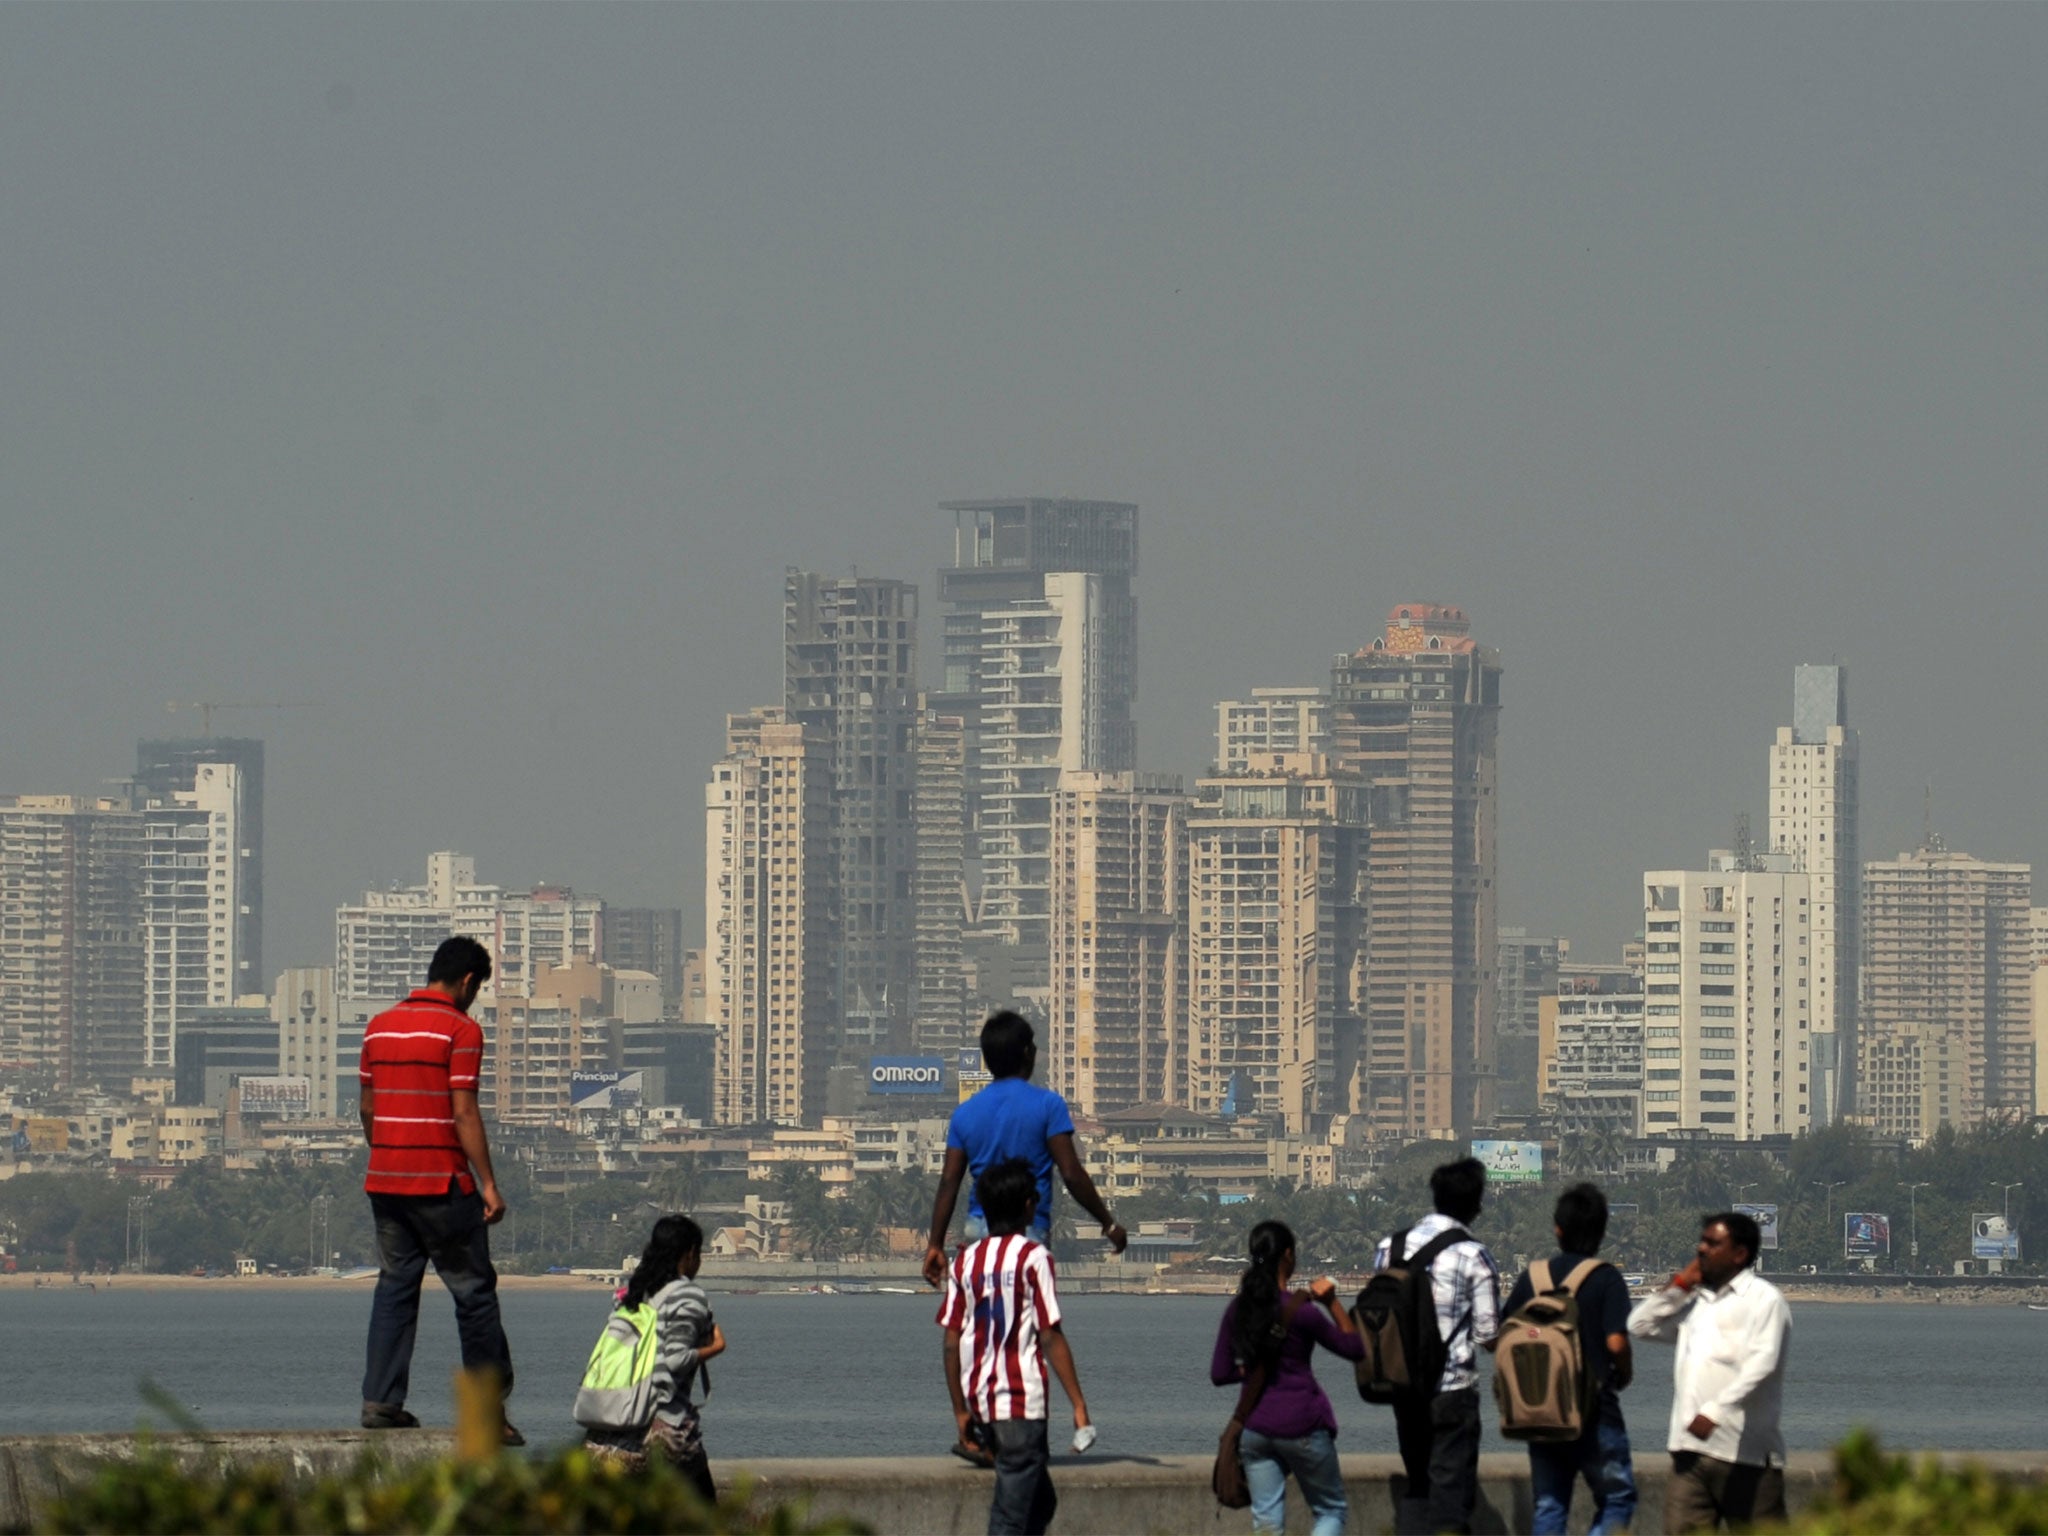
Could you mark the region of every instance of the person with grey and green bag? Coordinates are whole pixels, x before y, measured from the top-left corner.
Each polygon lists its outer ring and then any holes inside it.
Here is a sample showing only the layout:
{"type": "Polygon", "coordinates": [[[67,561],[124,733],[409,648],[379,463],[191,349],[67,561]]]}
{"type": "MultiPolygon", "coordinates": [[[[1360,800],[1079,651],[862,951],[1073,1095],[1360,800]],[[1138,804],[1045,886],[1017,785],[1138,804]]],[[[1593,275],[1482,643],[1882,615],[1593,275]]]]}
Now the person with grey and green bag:
{"type": "Polygon", "coordinates": [[[705,1294],[695,1280],[702,1258],[702,1230],[691,1218],[679,1214],[661,1217],[591,1357],[575,1403],[575,1418],[587,1431],[586,1449],[596,1458],[630,1470],[644,1470],[657,1455],[683,1473],[707,1503],[716,1502],[716,1491],[703,1444],[700,1417],[693,1390],[701,1377],[706,1399],[711,1385],[705,1363],[726,1349],[705,1294]]]}

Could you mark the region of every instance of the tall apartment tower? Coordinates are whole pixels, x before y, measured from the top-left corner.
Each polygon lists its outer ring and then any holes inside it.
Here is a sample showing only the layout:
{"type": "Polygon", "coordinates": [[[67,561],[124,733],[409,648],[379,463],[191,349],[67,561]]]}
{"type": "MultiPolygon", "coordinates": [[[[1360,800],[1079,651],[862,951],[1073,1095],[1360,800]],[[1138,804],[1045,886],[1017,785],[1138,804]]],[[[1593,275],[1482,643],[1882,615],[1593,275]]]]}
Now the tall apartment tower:
{"type": "Polygon", "coordinates": [[[1226,700],[1218,703],[1216,772],[1223,774],[1243,771],[1254,756],[1283,752],[1325,753],[1328,749],[1328,694],[1318,687],[1257,687],[1248,700],[1226,700]]]}
{"type": "Polygon", "coordinates": [[[1278,1115],[1289,1135],[1316,1135],[1346,1106],[1346,1085],[1355,1073],[1362,1029],[1359,1013],[1368,892],[1367,786],[1363,778],[1312,754],[1276,754],[1236,775],[1202,780],[1188,826],[1188,969],[1185,1038],[1187,1085],[1181,1103],[1198,1112],[1218,1114],[1229,1101],[1240,1111],[1278,1115]]]}
{"type": "Polygon", "coordinates": [[[253,862],[244,831],[249,804],[242,768],[233,762],[193,763],[189,788],[160,791],[138,786],[144,849],[143,911],[144,963],[144,1068],[154,1075],[175,1071],[180,1022],[205,1011],[232,1007],[243,993],[261,993],[266,978],[250,971],[239,949],[251,910],[243,882],[253,862]]]}
{"type": "Polygon", "coordinates": [[[678,1018],[685,991],[685,956],[681,909],[607,907],[603,915],[601,960],[615,970],[640,970],[657,976],[665,1015],[678,1018]]]}
{"type": "Polygon", "coordinates": [[[124,1093],[143,1070],[142,822],[127,800],[53,795],[0,796],[0,1077],[62,1092],[93,1086],[124,1093]]]}
{"type": "Polygon", "coordinates": [[[706,795],[706,999],[717,1034],[715,1115],[722,1125],[814,1125],[823,1111],[827,1077],[841,1050],[834,955],[838,945],[837,860],[832,838],[832,752],[828,740],[792,720],[778,707],[727,717],[727,754],[715,767],[706,795]]]}
{"type": "Polygon", "coordinates": [[[954,563],[941,571],[939,593],[944,606],[944,688],[931,702],[946,712],[966,715],[970,734],[978,725],[973,712],[983,696],[983,664],[989,637],[980,617],[988,611],[1045,598],[1043,577],[1056,572],[1081,572],[1101,576],[1100,621],[1095,638],[1104,672],[1103,719],[1095,724],[1104,742],[1102,770],[1125,770],[1135,766],[1136,600],[1131,587],[1138,570],[1138,506],[1115,502],[1030,498],[941,504],[955,519],[954,563]]]}
{"type": "Polygon", "coordinates": [[[1051,953],[1046,1079],[1080,1112],[1091,1116],[1140,1105],[1176,1102],[1185,1079],[1183,1018],[1187,927],[1187,798],[1178,777],[1080,771],[1065,774],[1053,799],[1051,953]]]}
{"type": "Polygon", "coordinates": [[[1497,652],[1476,644],[1461,608],[1405,602],[1392,610],[1383,636],[1333,664],[1329,724],[1333,762],[1368,782],[1371,790],[1365,1051],[1352,1105],[1375,1135],[1456,1139],[1494,1118],[1496,1057],[1497,741],[1502,666],[1497,652]]]}
{"type": "Polygon", "coordinates": [[[604,947],[605,904],[601,898],[579,894],[569,887],[542,885],[526,893],[501,895],[497,906],[494,938],[485,941],[495,959],[491,987],[494,995],[531,995],[533,986],[546,967],[568,965],[579,959],[600,960],[604,947]]]}
{"type": "Polygon", "coordinates": [[[231,764],[237,769],[237,899],[231,943],[235,967],[232,990],[236,995],[261,993],[270,977],[263,964],[264,816],[264,744],[260,739],[207,737],[139,741],[135,784],[142,797],[169,802],[176,796],[194,791],[201,764],[231,764]]]}
{"type": "Polygon", "coordinates": [[[1543,999],[1558,993],[1560,963],[1568,944],[1557,937],[1531,939],[1526,929],[1502,927],[1497,930],[1496,991],[1497,1109],[1508,1114],[1529,1114],[1537,1108],[1539,1083],[1538,1074],[1543,999]]]}
{"type": "MultiPolygon", "coordinates": [[[[1891,1041],[1903,1032],[1928,1024],[1953,1033],[1963,1082],[1957,1110],[1968,1125],[1998,1113],[2032,1114],[2035,1086],[2031,1001],[2032,974],[2031,867],[2016,863],[1991,863],[1946,848],[1935,837],[1927,847],[1864,866],[1863,1032],[1896,1070],[1905,1058],[1891,1041]]],[[[1889,1096],[1920,1100],[1925,1085],[1893,1082],[1889,1096]]]]}
{"type": "Polygon", "coordinates": [[[423,985],[433,953],[442,941],[455,934],[473,938],[493,951],[494,975],[490,993],[495,996],[498,980],[499,908],[505,894],[499,886],[478,881],[474,858],[452,850],[430,854],[425,884],[365,893],[359,901],[337,908],[334,988],[337,999],[389,1007],[423,985]]]}
{"type": "Polygon", "coordinates": [[[954,1056],[962,1045],[970,1043],[971,1011],[967,993],[963,936],[973,921],[969,891],[978,888],[978,850],[970,846],[964,721],[931,707],[927,699],[920,715],[916,739],[914,896],[915,910],[913,1048],[917,1053],[954,1056]]]}
{"type": "Polygon", "coordinates": [[[852,1060],[909,1046],[916,962],[915,843],[917,588],[907,581],[870,577],[832,577],[791,570],[785,576],[785,705],[790,719],[824,740],[830,753],[834,845],[841,907],[836,986],[844,1014],[842,1051],[852,1060]]]}
{"type": "Polygon", "coordinates": [[[1811,879],[1814,1123],[1827,1125],[1857,1107],[1855,1034],[1859,999],[1858,971],[1861,948],[1861,870],[1858,833],[1858,740],[1846,721],[1846,669],[1836,665],[1798,665],[1794,672],[1793,725],[1779,728],[1771,751],[1769,848],[1794,856],[1811,879]]]}
{"type": "Polygon", "coordinates": [[[944,684],[928,701],[940,714],[961,719],[971,847],[968,904],[983,919],[973,969],[1002,971],[1019,988],[1042,995],[1048,966],[1050,794],[1067,768],[1122,772],[1135,768],[1137,513],[1132,503],[1031,498],[943,504],[955,519],[954,563],[939,573],[944,610],[944,684]]]}
{"type": "Polygon", "coordinates": [[[1654,871],[1645,874],[1644,1123],[1649,1135],[1685,1128],[1748,1140],[1767,1135],[1800,1133],[1811,1126],[1811,880],[1789,855],[1714,854],[1708,871],[1654,871]]]}

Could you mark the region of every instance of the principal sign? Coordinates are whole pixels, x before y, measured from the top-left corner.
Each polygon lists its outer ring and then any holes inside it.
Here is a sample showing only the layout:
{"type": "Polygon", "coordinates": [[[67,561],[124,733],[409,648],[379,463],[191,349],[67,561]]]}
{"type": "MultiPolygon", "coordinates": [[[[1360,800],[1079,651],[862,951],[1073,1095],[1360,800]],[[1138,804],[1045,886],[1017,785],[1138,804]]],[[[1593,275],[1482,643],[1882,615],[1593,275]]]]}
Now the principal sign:
{"type": "Polygon", "coordinates": [[[936,1095],[943,1092],[945,1084],[945,1063],[942,1057],[876,1057],[870,1059],[868,1069],[869,1089],[871,1093],[936,1095]]]}
{"type": "Polygon", "coordinates": [[[626,1071],[573,1072],[570,1079],[570,1106],[575,1111],[607,1111],[639,1107],[644,1101],[644,1073],[638,1070],[626,1071]]]}

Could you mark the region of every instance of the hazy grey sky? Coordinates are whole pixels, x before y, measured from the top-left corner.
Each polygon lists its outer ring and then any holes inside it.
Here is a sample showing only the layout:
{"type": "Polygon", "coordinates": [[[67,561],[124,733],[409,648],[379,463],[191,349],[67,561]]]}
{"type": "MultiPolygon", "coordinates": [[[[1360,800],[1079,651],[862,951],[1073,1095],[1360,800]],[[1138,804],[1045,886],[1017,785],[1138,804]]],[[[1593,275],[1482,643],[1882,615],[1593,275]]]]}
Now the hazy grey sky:
{"type": "Polygon", "coordinates": [[[321,962],[337,903],[459,846],[507,885],[557,878],[630,902],[700,907],[702,787],[728,711],[779,698],[781,568],[860,569],[918,579],[932,641],[953,498],[1072,493],[1141,503],[1140,742],[1145,767],[1194,775],[1210,757],[1214,699],[1260,684],[1315,683],[1401,599],[1460,602],[1504,655],[1502,916],[1607,955],[1638,924],[1639,870],[1697,859],[1747,807],[1762,826],[1765,752],[1799,660],[1845,660],[1866,761],[1864,849],[1879,857],[1917,841],[1925,780],[1949,841],[1986,856],[2043,860],[2044,330],[2048,330],[2048,10],[2040,6],[1149,6],[1,6],[0,34],[0,789],[57,791],[124,774],[170,698],[310,699],[320,707],[219,721],[269,742],[270,961],[321,962]]]}

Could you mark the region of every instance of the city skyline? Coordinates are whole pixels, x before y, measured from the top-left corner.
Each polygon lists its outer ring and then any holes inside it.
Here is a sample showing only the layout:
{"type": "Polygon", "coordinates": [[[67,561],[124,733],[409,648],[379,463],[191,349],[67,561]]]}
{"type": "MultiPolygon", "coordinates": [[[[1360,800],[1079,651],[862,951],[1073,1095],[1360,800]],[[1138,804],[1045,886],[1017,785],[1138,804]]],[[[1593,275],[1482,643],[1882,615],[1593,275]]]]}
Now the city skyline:
{"type": "Polygon", "coordinates": [[[1637,870],[1688,861],[1748,808],[1756,744],[1783,722],[1782,670],[1838,657],[1857,672],[1865,845],[1910,846],[1929,779],[1941,831],[1987,857],[2048,864],[2028,770],[2048,749],[2028,662],[2048,639],[2037,586],[2043,210],[2025,199],[2046,112],[2029,69],[2048,23],[2038,8],[1570,11],[1132,9],[503,11],[463,28],[427,11],[15,9],[0,17],[18,139],[0,193],[41,214],[14,233],[0,517],[10,539],[0,678],[0,788],[91,794],[166,726],[166,699],[304,704],[276,715],[221,714],[219,732],[266,739],[265,970],[318,958],[335,901],[410,872],[428,849],[472,848],[513,885],[557,881],[698,916],[696,790],[721,752],[723,712],[779,696],[773,592],[785,566],[915,579],[933,615],[939,508],[955,496],[1091,494],[1147,508],[1139,770],[1200,775],[1215,701],[1315,681],[1406,595],[1479,613],[1518,681],[1503,740],[1502,920],[1593,944],[1628,925],[1637,870]],[[1001,89],[1019,67],[1039,82],[1030,101],[1001,89]],[[1589,793],[1587,735],[1609,771],[1589,793]],[[1232,80],[1221,103],[1185,85],[1232,80]]]}

